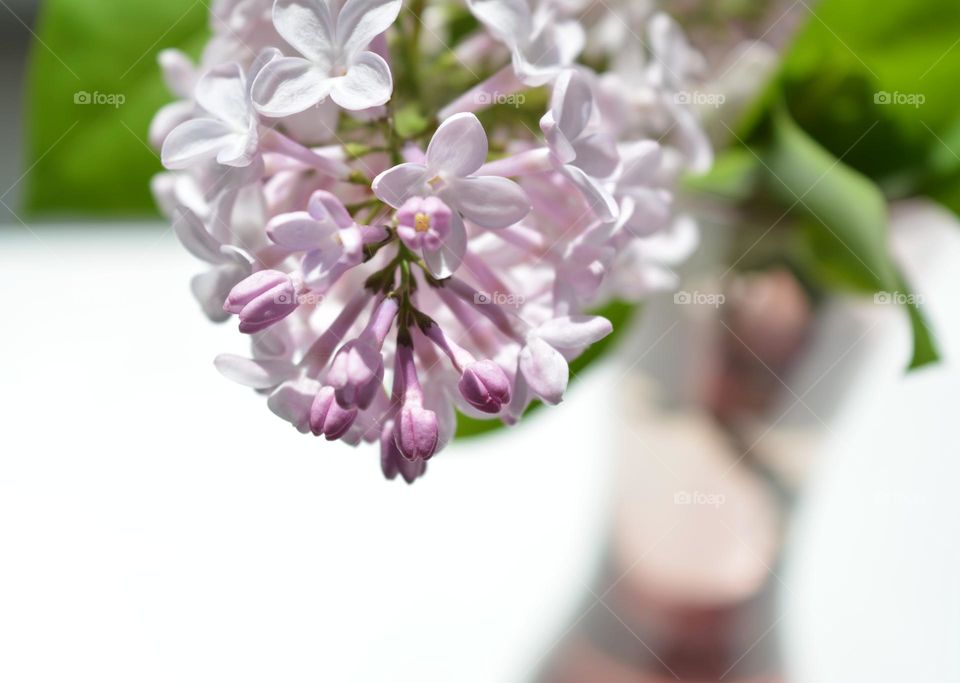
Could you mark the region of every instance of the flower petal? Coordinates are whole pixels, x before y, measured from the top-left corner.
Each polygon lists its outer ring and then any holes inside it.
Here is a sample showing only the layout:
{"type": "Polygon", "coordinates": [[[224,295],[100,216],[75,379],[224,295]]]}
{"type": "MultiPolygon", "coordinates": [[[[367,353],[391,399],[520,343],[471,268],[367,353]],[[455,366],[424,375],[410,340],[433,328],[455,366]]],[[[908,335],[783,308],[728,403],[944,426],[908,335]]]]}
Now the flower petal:
{"type": "Polygon", "coordinates": [[[653,140],[641,140],[623,147],[623,170],[619,182],[620,186],[653,186],[656,182],[656,177],[661,167],[663,159],[663,150],[660,144],[653,140]]]}
{"type": "Polygon", "coordinates": [[[319,64],[303,59],[290,57],[274,60],[265,66],[256,77],[252,89],[252,96],[255,107],[261,114],[271,117],[282,117],[299,113],[308,109],[326,98],[333,86],[333,81],[319,64]]]}
{"type": "Polygon", "coordinates": [[[195,213],[187,209],[180,209],[176,211],[173,223],[173,229],[176,236],[189,253],[201,260],[211,264],[219,264],[226,260],[221,251],[221,243],[210,234],[203,223],[195,213]]]}
{"type": "Polygon", "coordinates": [[[606,337],[614,330],[610,321],[600,316],[576,315],[555,318],[548,321],[537,328],[536,335],[556,349],[565,350],[581,350],[606,337]]]}
{"type": "Polygon", "coordinates": [[[527,0],[467,0],[468,7],[475,17],[484,24],[497,39],[513,47],[528,39],[533,30],[532,23],[532,14],[527,0]]]}
{"type": "Polygon", "coordinates": [[[188,168],[198,161],[215,157],[222,150],[228,148],[235,142],[237,134],[221,121],[209,118],[199,118],[184,122],[171,131],[164,141],[161,153],[162,162],[165,167],[172,170],[188,168]]]}
{"type": "Polygon", "coordinates": [[[521,187],[516,183],[508,179],[494,176],[460,178],[451,182],[449,187],[440,195],[445,202],[459,211],[467,219],[481,227],[491,229],[503,228],[517,223],[529,214],[531,207],[529,199],[521,187]]]}
{"type": "Polygon", "coordinates": [[[519,368],[531,390],[549,404],[557,404],[561,402],[569,380],[569,368],[566,360],[560,353],[545,341],[533,335],[527,342],[519,355],[519,368]]]}
{"type": "MultiPolygon", "coordinates": [[[[551,103],[551,112],[558,131],[551,131],[554,135],[559,132],[572,144],[583,132],[590,120],[593,110],[593,95],[585,76],[575,69],[568,69],[561,73],[554,87],[551,103]]],[[[551,134],[544,130],[549,143],[551,134]]]]}
{"type": "Polygon", "coordinates": [[[431,172],[441,172],[453,177],[462,177],[470,175],[479,169],[486,160],[488,152],[488,142],[486,134],[481,124],[473,113],[459,113],[445,120],[436,131],[428,147],[427,153],[427,164],[431,172]]]}
{"type": "Polygon", "coordinates": [[[437,250],[423,250],[424,259],[431,273],[438,279],[445,279],[451,276],[459,267],[466,252],[467,244],[467,235],[465,227],[458,214],[454,213],[451,217],[450,233],[437,250]]]}
{"type": "Polygon", "coordinates": [[[170,103],[158,110],[151,122],[148,134],[148,140],[151,146],[156,149],[161,149],[166,138],[171,131],[181,124],[191,119],[194,114],[195,106],[192,101],[181,100],[170,103]]]}
{"type": "Polygon", "coordinates": [[[299,431],[305,434],[310,431],[309,417],[312,404],[321,387],[319,382],[309,379],[302,379],[283,382],[268,398],[267,405],[274,414],[290,423],[299,431]]]}
{"type": "Polygon", "coordinates": [[[273,10],[273,23],[278,33],[295,49],[301,54],[314,61],[328,61],[336,50],[335,23],[330,12],[330,3],[326,0],[276,0],[273,10]]]}
{"type": "Polygon", "coordinates": [[[293,377],[297,371],[296,366],[288,361],[276,360],[255,360],[231,354],[221,354],[215,359],[214,364],[216,368],[224,377],[242,385],[256,389],[267,389],[272,388],[293,377]]]}
{"type": "Polygon", "coordinates": [[[562,167],[561,171],[578,189],[598,219],[606,223],[616,220],[619,214],[619,206],[611,194],[596,180],[588,175],[582,170],[572,165],[567,165],[562,167]]]}
{"type": "Polygon", "coordinates": [[[620,158],[616,148],[616,144],[612,137],[604,133],[595,133],[585,136],[581,136],[573,145],[576,157],[573,163],[589,175],[596,178],[606,178],[613,174],[619,164],[620,158]]]}
{"type": "Polygon", "coordinates": [[[307,251],[315,249],[330,242],[330,239],[337,229],[336,225],[331,221],[321,221],[314,218],[310,213],[301,211],[279,215],[269,221],[266,228],[267,234],[273,242],[292,251],[307,251]]]}
{"type": "Polygon", "coordinates": [[[383,33],[392,25],[397,18],[402,6],[401,0],[347,0],[340,11],[337,21],[337,40],[342,53],[349,58],[365,50],[374,38],[383,33]]]}
{"type": "Polygon", "coordinates": [[[195,97],[199,105],[205,110],[238,131],[244,131],[248,128],[253,115],[248,98],[246,78],[238,63],[228,63],[211,68],[199,81],[195,89],[195,97]]]}
{"type": "Polygon", "coordinates": [[[178,49],[164,49],[156,57],[163,74],[164,82],[171,93],[177,97],[186,99],[191,98],[197,79],[197,68],[188,55],[178,49]]]}
{"type": "Polygon", "coordinates": [[[195,276],[191,281],[191,291],[209,320],[216,322],[224,322],[231,316],[223,310],[223,305],[231,290],[251,272],[249,267],[244,268],[233,264],[229,264],[215,267],[208,271],[195,276]]]}
{"type": "Polygon", "coordinates": [[[247,167],[251,165],[256,157],[259,146],[259,138],[255,123],[246,133],[238,133],[230,137],[219,151],[216,158],[219,164],[232,167],[247,167]]]}
{"type": "Polygon", "coordinates": [[[383,58],[373,52],[362,52],[356,56],[343,77],[334,79],[330,98],[345,110],[358,111],[382,105],[389,101],[393,91],[393,82],[390,68],[383,58]]]}
{"type": "Polygon", "coordinates": [[[424,165],[412,163],[405,163],[384,171],[375,178],[372,184],[372,188],[377,197],[392,207],[398,209],[411,197],[428,194],[426,183],[428,179],[428,170],[424,165]]]}
{"type": "Polygon", "coordinates": [[[319,221],[329,222],[334,228],[343,229],[353,226],[355,222],[341,201],[334,195],[327,191],[319,190],[311,195],[308,205],[308,213],[319,221]]]}
{"type": "Polygon", "coordinates": [[[512,53],[512,64],[515,75],[524,84],[529,87],[539,87],[551,82],[557,77],[564,65],[562,59],[563,53],[557,45],[552,32],[542,31],[533,42],[527,44],[520,48],[514,49],[512,53]]]}

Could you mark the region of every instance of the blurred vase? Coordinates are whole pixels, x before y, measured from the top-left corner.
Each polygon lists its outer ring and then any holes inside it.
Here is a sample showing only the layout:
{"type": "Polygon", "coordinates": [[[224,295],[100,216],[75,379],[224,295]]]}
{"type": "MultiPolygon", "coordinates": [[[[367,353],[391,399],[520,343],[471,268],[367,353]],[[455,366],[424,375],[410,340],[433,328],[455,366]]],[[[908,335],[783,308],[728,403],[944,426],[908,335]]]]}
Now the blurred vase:
{"type": "Polygon", "coordinates": [[[616,505],[602,571],[587,592],[581,609],[535,680],[539,683],[642,683],[657,681],[783,681],[777,646],[779,567],[785,524],[794,488],[803,480],[805,454],[820,432],[819,426],[780,409],[792,391],[784,380],[803,356],[812,319],[806,297],[793,277],[782,270],[762,274],[702,282],[701,289],[679,293],[673,302],[653,306],[626,357],[629,368],[617,386],[622,418],[619,425],[620,462],[616,505]]]}

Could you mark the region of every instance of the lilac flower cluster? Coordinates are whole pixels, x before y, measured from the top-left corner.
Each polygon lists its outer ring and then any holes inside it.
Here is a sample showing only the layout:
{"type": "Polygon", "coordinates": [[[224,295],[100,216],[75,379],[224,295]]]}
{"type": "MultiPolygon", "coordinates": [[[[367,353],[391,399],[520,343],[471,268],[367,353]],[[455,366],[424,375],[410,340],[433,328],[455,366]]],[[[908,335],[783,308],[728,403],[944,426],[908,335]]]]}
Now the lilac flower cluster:
{"type": "Polygon", "coordinates": [[[579,62],[589,32],[575,17],[583,9],[576,0],[466,0],[477,27],[450,51],[445,46],[444,13],[456,4],[382,0],[219,0],[212,9],[212,37],[197,65],[176,50],[163,52],[160,61],[170,88],[180,99],[159,111],[149,132],[167,170],[154,179],[153,191],[186,249],[209,267],[191,281],[193,292],[209,319],[222,322],[234,315],[253,343],[250,358],[224,354],[215,360],[222,375],[266,395],[269,408],[302,432],[354,444],[379,441],[383,474],[413,482],[455,433],[457,413],[514,424],[534,400],[557,405],[567,389],[570,361],[613,330],[609,321],[588,312],[613,299],[637,300],[674,282],[671,267],[686,258],[697,242],[691,220],[675,215],[673,190],[682,171],[709,164],[709,148],[693,117],[674,97],[696,74],[697,56],[674,23],[661,13],[642,17],[651,45],[640,68],[600,73],[579,62]],[[463,76],[430,86],[450,93],[446,105],[422,112],[423,127],[405,135],[397,124],[397,100],[412,97],[393,85],[411,82],[418,64],[448,56],[457,68],[487,75],[463,92],[463,76]],[[521,107],[487,117],[498,105],[539,91],[550,95],[537,132],[521,124],[521,107]]]}

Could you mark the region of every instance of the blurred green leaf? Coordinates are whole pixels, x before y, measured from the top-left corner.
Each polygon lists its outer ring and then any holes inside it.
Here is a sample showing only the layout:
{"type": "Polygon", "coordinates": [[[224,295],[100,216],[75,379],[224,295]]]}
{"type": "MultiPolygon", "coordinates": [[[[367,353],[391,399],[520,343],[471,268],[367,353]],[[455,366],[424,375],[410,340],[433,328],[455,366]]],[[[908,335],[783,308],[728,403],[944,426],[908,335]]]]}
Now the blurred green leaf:
{"type": "Polygon", "coordinates": [[[747,148],[739,146],[725,150],[717,156],[711,170],[704,174],[688,175],[683,179],[684,189],[689,191],[708,195],[715,199],[719,199],[732,203],[738,204],[746,201],[755,195],[757,182],[763,169],[757,157],[747,148]]]}
{"type": "Polygon", "coordinates": [[[411,103],[401,108],[395,113],[394,120],[394,128],[397,134],[403,138],[410,138],[418,136],[426,130],[430,122],[423,114],[419,106],[415,103],[411,103]]]}
{"type": "MultiPolygon", "coordinates": [[[[772,143],[763,156],[770,190],[785,204],[803,216],[809,238],[813,274],[828,286],[860,291],[909,293],[909,289],[891,259],[888,242],[888,216],[886,200],[876,185],[819,145],[794,123],[782,109],[773,116],[772,143]]],[[[926,322],[918,309],[912,306],[909,312],[914,336],[914,355],[909,367],[916,368],[938,359],[926,322]]]]}
{"type": "Polygon", "coordinates": [[[183,0],[144,3],[125,0],[47,0],[42,7],[28,72],[26,119],[28,131],[25,207],[31,214],[76,213],[99,216],[149,214],[155,211],[149,188],[150,177],[160,169],[159,159],[146,142],[149,123],[156,111],[171,99],[163,83],[155,55],[163,48],[178,47],[196,56],[207,38],[207,8],[205,3],[183,0]]]}
{"type": "MultiPolygon", "coordinates": [[[[960,120],[956,97],[957,76],[960,72],[960,2],[939,0],[824,0],[809,4],[811,16],[785,56],[775,92],[786,101],[791,114],[803,129],[835,156],[844,158],[845,163],[882,184],[890,197],[916,193],[927,178],[927,162],[933,150],[943,147],[943,140],[960,120]]],[[[776,100],[768,97],[760,106],[773,107],[776,100]]],[[[760,120],[755,111],[754,124],[760,120]]]]}

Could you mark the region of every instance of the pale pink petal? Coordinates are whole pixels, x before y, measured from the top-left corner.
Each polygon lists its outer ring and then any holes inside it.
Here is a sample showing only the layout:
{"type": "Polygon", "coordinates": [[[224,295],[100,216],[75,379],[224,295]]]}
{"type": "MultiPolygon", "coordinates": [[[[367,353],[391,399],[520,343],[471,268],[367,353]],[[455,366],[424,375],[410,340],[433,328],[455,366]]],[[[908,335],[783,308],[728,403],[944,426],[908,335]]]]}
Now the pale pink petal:
{"type": "Polygon", "coordinates": [[[519,354],[519,367],[530,389],[547,403],[556,405],[562,401],[569,379],[569,368],[566,359],[555,349],[543,340],[532,336],[519,354]]]}
{"type": "Polygon", "coordinates": [[[615,142],[612,137],[604,133],[597,133],[580,137],[573,145],[576,157],[574,164],[594,178],[606,178],[612,175],[619,165],[620,159],[615,142]]]}
{"type": "Polygon", "coordinates": [[[450,187],[440,194],[445,202],[456,209],[468,220],[483,228],[494,229],[502,228],[515,224],[528,215],[531,209],[531,204],[526,194],[518,184],[508,179],[494,176],[460,178],[451,182],[450,187]]]}
{"type": "Polygon", "coordinates": [[[551,112],[557,128],[549,133],[545,131],[548,141],[558,132],[572,144],[583,132],[590,120],[593,109],[593,95],[586,77],[578,71],[573,69],[568,69],[561,73],[554,87],[551,103],[551,112]]]}
{"type": "Polygon", "coordinates": [[[318,221],[328,222],[336,228],[344,229],[354,225],[354,221],[341,201],[330,192],[319,190],[312,194],[308,204],[308,212],[318,221]]]}
{"type": "Polygon", "coordinates": [[[228,264],[215,267],[192,278],[190,285],[192,292],[208,319],[215,322],[223,322],[229,318],[229,314],[222,309],[224,302],[232,289],[250,273],[249,267],[239,267],[233,264],[228,264]]]}
{"type": "Polygon", "coordinates": [[[194,212],[186,209],[181,209],[176,212],[173,224],[173,229],[176,236],[189,253],[201,260],[211,264],[217,264],[226,260],[220,250],[222,244],[212,236],[194,212]]]}
{"type": "Polygon", "coordinates": [[[161,149],[164,142],[169,133],[181,124],[191,119],[194,114],[195,106],[193,101],[176,101],[162,107],[155,115],[149,127],[148,138],[150,145],[156,149],[161,149]]]}
{"type": "Polygon", "coordinates": [[[205,110],[238,131],[245,131],[249,126],[252,113],[248,99],[247,86],[245,76],[238,63],[227,63],[210,69],[198,82],[195,91],[196,102],[205,110]]]}
{"type": "Polygon", "coordinates": [[[252,87],[252,94],[254,105],[261,114],[271,117],[283,117],[302,112],[319,103],[328,96],[333,85],[332,80],[324,69],[313,62],[299,58],[283,58],[271,62],[264,67],[257,76],[252,87]]]}
{"type": "Polygon", "coordinates": [[[372,188],[377,197],[392,207],[398,209],[411,197],[429,194],[426,184],[428,177],[428,170],[424,165],[412,163],[405,163],[385,171],[377,176],[373,181],[372,188]]]}
{"type": "Polygon", "coordinates": [[[488,152],[488,143],[486,133],[476,116],[470,113],[461,113],[450,117],[440,125],[429,144],[427,152],[428,167],[432,172],[445,174],[451,177],[461,177],[469,175],[478,170],[486,160],[488,152]]]}
{"type": "Polygon", "coordinates": [[[657,174],[661,167],[663,159],[663,150],[658,142],[651,140],[642,140],[626,146],[623,150],[623,170],[619,182],[622,186],[649,185],[654,184],[657,174]]]}
{"type": "Polygon", "coordinates": [[[191,97],[198,78],[197,69],[194,63],[189,56],[177,49],[164,49],[158,54],[157,59],[162,71],[165,83],[170,92],[177,97],[186,99],[191,97]]]}
{"type": "Polygon", "coordinates": [[[386,31],[396,21],[402,6],[401,0],[346,0],[337,18],[337,38],[342,54],[349,59],[367,48],[376,37],[386,31]]]}
{"type": "Polygon", "coordinates": [[[234,167],[245,167],[250,166],[256,157],[259,146],[259,139],[255,125],[246,133],[237,133],[228,139],[218,153],[216,159],[222,165],[234,167]]]}
{"type": "Polygon", "coordinates": [[[267,403],[268,407],[274,414],[290,423],[299,431],[305,434],[310,432],[309,416],[311,407],[315,398],[321,387],[319,382],[309,379],[301,379],[294,381],[287,381],[281,384],[269,397],[267,403]]]}
{"type": "Polygon", "coordinates": [[[331,99],[344,109],[351,111],[358,111],[385,104],[390,99],[393,89],[392,75],[389,66],[383,58],[371,52],[362,52],[356,56],[343,77],[334,79],[332,89],[330,93],[331,99]]]}
{"type": "Polygon", "coordinates": [[[200,118],[184,122],[171,131],[164,141],[161,152],[162,164],[169,169],[185,169],[202,160],[213,158],[223,149],[228,148],[235,140],[238,134],[218,119],[200,118]]]}
{"type": "Polygon", "coordinates": [[[270,221],[266,227],[267,234],[273,242],[292,251],[307,251],[319,248],[323,244],[331,243],[331,239],[337,230],[337,226],[331,221],[320,221],[307,212],[295,212],[278,215],[270,221]]]}
{"type": "Polygon", "coordinates": [[[586,41],[586,34],[583,26],[577,19],[567,21],[558,21],[554,26],[554,40],[560,51],[560,61],[564,64],[572,64],[584,49],[586,41]]]}
{"type": "Polygon", "coordinates": [[[513,50],[512,57],[512,64],[516,77],[528,87],[539,87],[549,83],[555,79],[564,65],[562,61],[562,52],[556,42],[555,37],[550,31],[542,31],[532,42],[513,50]]]}
{"type": "Polygon", "coordinates": [[[532,17],[528,0],[467,0],[468,7],[475,17],[485,25],[495,37],[509,46],[513,47],[519,44],[530,36],[533,30],[532,17]]]}
{"type": "Polygon", "coordinates": [[[326,0],[276,0],[273,10],[273,23],[278,33],[295,49],[304,56],[314,61],[328,61],[336,51],[335,23],[330,11],[330,2],[326,0]]]}
{"type": "Polygon", "coordinates": [[[466,252],[467,244],[467,235],[465,227],[459,216],[455,212],[451,217],[450,233],[438,249],[433,251],[425,249],[423,253],[424,259],[431,273],[438,279],[444,279],[450,277],[460,265],[466,252]]]}
{"type": "Polygon", "coordinates": [[[609,320],[600,316],[576,315],[554,318],[537,328],[536,335],[556,349],[565,350],[581,350],[602,339],[614,330],[609,320]]]}
{"type": "Polygon", "coordinates": [[[215,359],[214,364],[217,369],[224,377],[242,385],[256,389],[270,389],[295,376],[297,371],[296,366],[287,361],[279,360],[255,360],[231,354],[221,354],[215,359]]]}
{"type": "Polygon", "coordinates": [[[597,218],[604,222],[610,222],[615,220],[619,214],[619,207],[612,194],[608,191],[596,180],[587,175],[584,171],[572,165],[563,166],[561,171],[578,189],[597,218]]]}

